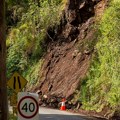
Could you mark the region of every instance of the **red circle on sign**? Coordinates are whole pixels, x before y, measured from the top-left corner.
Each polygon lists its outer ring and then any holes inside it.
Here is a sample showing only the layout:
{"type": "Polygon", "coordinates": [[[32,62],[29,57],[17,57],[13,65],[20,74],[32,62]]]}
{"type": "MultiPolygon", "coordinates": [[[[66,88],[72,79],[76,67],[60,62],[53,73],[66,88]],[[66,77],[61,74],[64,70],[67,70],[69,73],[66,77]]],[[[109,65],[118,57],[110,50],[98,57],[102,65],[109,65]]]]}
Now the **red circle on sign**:
{"type": "Polygon", "coordinates": [[[30,118],[33,118],[37,113],[39,109],[39,107],[38,103],[35,98],[34,98],[31,96],[26,96],[24,97],[19,101],[18,106],[18,111],[20,115],[24,118],[28,118],[26,119],[30,118]],[[20,107],[21,102],[25,99],[29,99],[28,98],[33,100],[35,103],[37,108],[34,114],[30,116],[26,116],[21,112],[20,107]]]}

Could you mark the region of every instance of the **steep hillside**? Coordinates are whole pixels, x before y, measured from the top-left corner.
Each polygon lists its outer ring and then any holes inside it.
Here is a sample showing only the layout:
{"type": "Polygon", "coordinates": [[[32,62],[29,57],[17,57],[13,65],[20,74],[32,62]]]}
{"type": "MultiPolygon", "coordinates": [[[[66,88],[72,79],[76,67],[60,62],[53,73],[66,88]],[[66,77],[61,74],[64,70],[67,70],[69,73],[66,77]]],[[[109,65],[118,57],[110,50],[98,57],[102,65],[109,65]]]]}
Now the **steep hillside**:
{"type": "MultiPolygon", "coordinates": [[[[106,43],[106,39],[102,43],[98,42],[102,36],[104,40],[105,31],[112,31],[103,26],[110,26],[106,23],[102,25],[101,23],[104,23],[105,19],[107,20],[108,18],[102,19],[102,16],[107,5],[111,6],[108,10],[112,8],[114,12],[114,5],[117,1],[113,2],[109,5],[107,0],[97,0],[99,1],[85,0],[81,1],[69,0],[67,3],[61,23],[58,30],[57,35],[49,31],[48,30],[49,34],[53,37],[52,41],[48,39],[45,43],[48,45],[47,52],[44,58],[44,63],[40,72],[40,81],[33,91],[39,92],[41,97],[40,98],[42,102],[49,106],[58,107],[61,98],[66,98],[67,102],[68,108],[77,108],[77,109],[81,108],[86,110],[97,111],[100,116],[104,116],[105,118],[109,118],[114,115],[115,111],[117,111],[119,107],[119,96],[120,94],[114,91],[113,88],[116,87],[119,92],[119,77],[116,81],[116,85],[114,86],[113,83],[112,79],[110,80],[106,74],[107,79],[104,78],[107,69],[108,72],[111,68],[103,67],[105,65],[101,58],[99,59],[103,51],[105,54],[104,58],[107,59],[106,53],[107,53],[107,49],[102,50],[102,44],[112,44],[111,42],[106,43]],[[96,65],[99,60],[102,63],[97,66],[96,65]],[[109,84],[115,87],[112,87],[110,88],[109,84]],[[109,95],[113,95],[110,99],[109,95]],[[100,72],[98,66],[101,68],[100,72]],[[100,55],[98,54],[100,50],[100,55]],[[105,84],[106,81],[107,87],[105,84]]],[[[110,20],[111,28],[115,29],[111,22],[116,16],[109,18],[110,20]]],[[[116,68],[116,76],[119,74],[117,70],[120,67],[116,68]]],[[[112,62],[107,63],[112,67],[112,62]]],[[[117,56],[112,56],[117,60],[118,60],[117,56]]],[[[112,54],[109,58],[110,62],[111,60],[112,54]]],[[[119,47],[116,46],[116,49],[119,50],[119,47]]],[[[109,39],[113,39],[116,37],[108,38],[109,39]]],[[[106,14],[110,14],[106,10],[106,14]]],[[[111,78],[115,76],[111,74],[111,78]]],[[[115,11],[117,13],[117,7],[115,11]]],[[[120,53],[114,53],[117,55],[120,53]]],[[[119,42],[116,40],[117,44],[119,42]]]]}
{"type": "Polygon", "coordinates": [[[8,28],[7,47],[8,51],[7,56],[8,54],[7,60],[8,78],[14,71],[18,71],[29,81],[25,91],[32,91],[38,93],[40,96],[40,100],[38,104],[58,108],[62,98],[66,98],[66,104],[68,109],[73,109],[81,112],[86,114],[98,115],[108,119],[115,115],[118,117],[120,110],[119,108],[120,104],[120,74],[120,56],[119,58],[120,50],[120,41],[119,43],[120,35],[120,29],[119,25],[120,17],[120,4],[119,0],[60,0],[50,1],[46,0],[37,2],[35,1],[30,1],[26,0],[25,2],[15,3],[8,3],[11,14],[9,14],[9,18],[8,24],[10,28],[8,28]]]}
{"type": "MultiPolygon", "coordinates": [[[[60,27],[61,27],[56,36],[53,40],[48,41],[48,45],[47,54],[45,55],[44,62],[43,66],[41,71],[42,71],[41,75],[39,88],[42,92],[44,94],[49,94],[54,95],[58,97],[65,97],[67,98],[71,96],[79,85],[80,81],[80,79],[84,78],[89,66],[90,57],[93,50],[92,46],[86,46],[93,42],[94,38],[94,31],[96,30],[92,29],[92,28],[94,21],[94,17],[95,13],[94,8],[95,4],[91,1],[87,1],[79,2],[79,4],[72,0],[68,3],[64,14],[64,18],[62,18],[62,22],[60,27]]],[[[53,33],[49,33],[50,35],[53,33]]]]}
{"type": "MultiPolygon", "coordinates": [[[[69,101],[73,99],[73,98],[76,94],[76,90],[79,90],[80,87],[83,79],[85,77],[89,67],[92,54],[94,50],[94,47],[97,41],[96,36],[97,38],[96,31],[98,31],[94,28],[94,24],[97,19],[100,18],[101,14],[103,14],[103,10],[105,9],[105,5],[107,4],[107,1],[101,1],[83,0],[83,1],[69,0],[67,3],[62,20],[61,21],[61,25],[59,26],[57,35],[48,30],[50,36],[51,35],[53,39],[51,41],[48,37],[48,40],[46,42],[47,46],[48,44],[47,51],[47,52],[44,58],[44,63],[40,72],[40,77],[41,75],[38,85],[34,89],[34,91],[38,91],[44,95],[42,96],[47,95],[48,99],[48,104],[55,98],[55,101],[52,102],[58,102],[56,103],[60,102],[60,98],[65,98],[69,101]]],[[[74,104],[79,100],[76,100],[72,103],[74,104]]]]}

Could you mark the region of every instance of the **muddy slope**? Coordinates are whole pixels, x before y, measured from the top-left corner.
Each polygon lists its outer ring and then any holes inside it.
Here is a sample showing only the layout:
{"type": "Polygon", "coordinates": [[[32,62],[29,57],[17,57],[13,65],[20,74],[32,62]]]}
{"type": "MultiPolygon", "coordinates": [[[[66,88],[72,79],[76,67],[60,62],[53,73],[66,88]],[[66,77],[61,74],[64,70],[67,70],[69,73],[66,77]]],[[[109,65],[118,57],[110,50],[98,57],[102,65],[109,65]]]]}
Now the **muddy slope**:
{"type": "Polygon", "coordinates": [[[93,27],[94,21],[95,23],[96,18],[100,18],[99,17],[103,11],[104,10],[106,1],[104,0],[68,0],[65,10],[63,13],[63,18],[62,16],[61,24],[57,32],[57,35],[49,30],[48,32],[50,36],[49,35],[50,39],[48,39],[47,43],[48,45],[47,52],[44,58],[44,64],[43,64],[41,76],[39,85],[33,90],[36,91],[40,90],[43,96],[44,95],[50,96],[54,96],[57,98],[61,98],[65,97],[66,98],[71,99],[76,89],[80,87],[81,80],[85,77],[89,67],[90,63],[91,56],[94,50],[94,46],[96,42],[95,34],[95,30],[93,27]]]}

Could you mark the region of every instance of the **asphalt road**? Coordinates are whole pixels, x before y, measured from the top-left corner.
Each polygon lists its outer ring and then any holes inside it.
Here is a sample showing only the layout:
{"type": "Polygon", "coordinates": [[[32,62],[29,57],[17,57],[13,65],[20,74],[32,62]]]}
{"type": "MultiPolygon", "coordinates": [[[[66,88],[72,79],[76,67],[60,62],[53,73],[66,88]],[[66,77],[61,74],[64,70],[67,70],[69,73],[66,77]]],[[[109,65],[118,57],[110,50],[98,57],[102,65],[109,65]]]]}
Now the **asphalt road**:
{"type": "Polygon", "coordinates": [[[83,118],[78,114],[75,114],[67,112],[68,111],[63,111],[52,109],[41,107],[40,106],[39,112],[40,116],[40,120],[87,120],[83,118]]]}
{"type": "MultiPolygon", "coordinates": [[[[42,107],[40,107],[39,110],[39,120],[99,120],[97,119],[94,118],[94,119],[90,117],[79,115],[81,114],[76,114],[65,111],[64,111],[53,109],[42,107]]],[[[9,112],[13,113],[13,110],[11,106],[9,106],[9,112]]]]}

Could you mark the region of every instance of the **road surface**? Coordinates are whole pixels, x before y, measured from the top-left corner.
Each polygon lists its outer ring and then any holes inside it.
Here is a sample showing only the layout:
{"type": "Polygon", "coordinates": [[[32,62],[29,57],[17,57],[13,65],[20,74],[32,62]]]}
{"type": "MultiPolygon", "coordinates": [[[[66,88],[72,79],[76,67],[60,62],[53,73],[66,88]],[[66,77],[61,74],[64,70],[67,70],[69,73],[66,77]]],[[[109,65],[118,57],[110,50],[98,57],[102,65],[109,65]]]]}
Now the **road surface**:
{"type": "MultiPolygon", "coordinates": [[[[97,120],[99,119],[94,119],[90,117],[80,116],[82,115],[71,113],[66,111],[62,111],[54,109],[47,108],[43,107],[40,107],[39,110],[39,120],[97,120]]],[[[13,113],[13,110],[11,106],[9,106],[9,112],[13,113]]]]}
{"type": "Polygon", "coordinates": [[[63,111],[52,109],[41,107],[40,106],[39,112],[40,116],[40,120],[87,120],[83,118],[78,114],[75,114],[67,112],[68,111],[63,111]]]}

